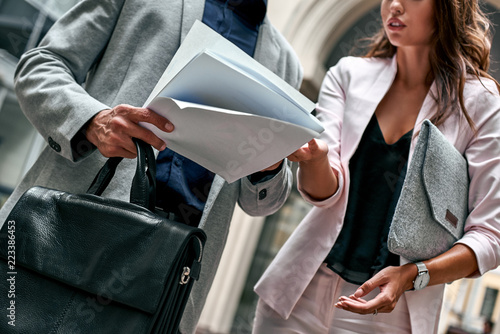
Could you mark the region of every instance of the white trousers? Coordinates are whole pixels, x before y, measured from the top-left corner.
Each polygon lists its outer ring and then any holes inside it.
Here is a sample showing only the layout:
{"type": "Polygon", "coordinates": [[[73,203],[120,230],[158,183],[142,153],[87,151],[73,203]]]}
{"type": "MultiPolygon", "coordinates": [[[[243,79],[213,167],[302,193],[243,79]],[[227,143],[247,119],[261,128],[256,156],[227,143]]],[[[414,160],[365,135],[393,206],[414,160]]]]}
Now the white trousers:
{"type": "MultiPolygon", "coordinates": [[[[261,300],[259,300],[254,321],[253,334],[289,334],[293,333],[310,334],[357,334],[361,333],[372,334],[407,334],[411,333],[410,320],[406,300],[403,294],[392,313],[380,313],[376,315],[362,315],[335,308],[334,305],[340,296],[349,296],[355,292],[358,286],[345,281],[323,264],[320,268],[294,308],[289,318],[285,320],[261,300]]],[[[378,288],[363,298],[371,299],[379,293],[378,288]]]]}

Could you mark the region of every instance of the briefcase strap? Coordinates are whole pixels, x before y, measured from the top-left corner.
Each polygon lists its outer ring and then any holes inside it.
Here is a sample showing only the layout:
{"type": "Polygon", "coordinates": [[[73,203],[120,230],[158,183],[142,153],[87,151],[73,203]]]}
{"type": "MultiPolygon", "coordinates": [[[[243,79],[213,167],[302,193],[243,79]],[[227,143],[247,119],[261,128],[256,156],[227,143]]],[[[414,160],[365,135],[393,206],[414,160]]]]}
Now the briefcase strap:
{"type": "Polygon", "coordinates": [[[118,165],[123,159],[122,157],[113,157],[108,159],[104,166],[102,167],[92,182],[90,186],[87,191],[87,194],[98,195],[96,196],[101,196],[104,191],[109,184],[115,173],[116,169],[118,165]]]}
{"type": "Polygon", "coordinates": [[[149,209],[150,211],[154,210],[156,202],[156,158],[151,146],[140,140],[134,138],[137,150],[137,166],[135,175],[132,182],[130,197],[130,202],[149,209]]]}
{"type": "MultiPolygon", "coordinates": [[[[154,211],[156,200],[156,159],[152,147],[148,144],[138,139],[132,138],[137,148],[137,168],[132,183],[130,198],[130,202],[139,205],[148,209],[154,211]]],[[[100,170],[89,187],[86,193],[100,196],[108,186],[116,171],[117,166],[124,159],[120,157],[112,157],[107,160],[105,164],[100,170]]]]}

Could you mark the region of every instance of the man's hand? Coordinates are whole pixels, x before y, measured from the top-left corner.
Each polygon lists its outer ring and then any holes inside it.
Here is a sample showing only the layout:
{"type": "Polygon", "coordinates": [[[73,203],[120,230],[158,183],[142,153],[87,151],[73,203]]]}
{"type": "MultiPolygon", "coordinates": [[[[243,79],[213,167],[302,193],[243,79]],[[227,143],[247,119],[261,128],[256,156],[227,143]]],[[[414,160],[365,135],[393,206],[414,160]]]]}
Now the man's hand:
{"type": "Polygon", "coordinates": [[[103,156],[108,157],[116,157],[135,158],[137,154],[135,145],[132,140],[132,137],[140,139],[159,150],[165,150],[166,144],[152,132],[137,123],[142,122],[151,123],[159,129],[168,132],[172,132],[174,128],[173,124],[167,119],[146,108],[139,108],[128,105],[119,105],[111,109],[103,110],[96,115],[92,119],[89,123],[86,130],[86,136],[89,141],[96,146],[103,156]]]}

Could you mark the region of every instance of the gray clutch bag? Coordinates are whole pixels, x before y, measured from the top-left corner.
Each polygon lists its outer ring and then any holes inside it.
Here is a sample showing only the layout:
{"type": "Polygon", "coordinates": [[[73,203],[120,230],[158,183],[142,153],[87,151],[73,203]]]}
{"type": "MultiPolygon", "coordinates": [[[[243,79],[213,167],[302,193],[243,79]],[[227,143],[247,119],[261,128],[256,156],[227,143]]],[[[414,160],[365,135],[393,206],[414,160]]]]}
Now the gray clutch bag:
{"type": "Polygon", "coordinates": [[[454,242],[461,238],[464,232],[464,224],[468,214],[468,176],[467,161],[444,136],[429,120],[424,120],[418,139],[395,210],[388,237],[388,248],[391,252],[402,256],[411,261],[425,260],[436,256],[451,248],[454,242]]]}

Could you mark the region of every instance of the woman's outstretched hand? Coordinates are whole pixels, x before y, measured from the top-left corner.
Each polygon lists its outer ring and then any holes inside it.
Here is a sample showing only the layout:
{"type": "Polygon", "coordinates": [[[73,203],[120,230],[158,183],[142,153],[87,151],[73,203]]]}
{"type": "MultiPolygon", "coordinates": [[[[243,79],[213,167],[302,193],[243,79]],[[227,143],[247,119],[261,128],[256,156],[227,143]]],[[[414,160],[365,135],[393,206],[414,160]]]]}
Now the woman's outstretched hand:
{"type": "Polygon", "coordinates": [[[313,139],[306,144],[287,157],[291,161],[299,163],[299,171],[298,176],[299,184],[299,188],[303,193],[307,193],[313,200],[322,200],[330,197],[338,190],[338,177],[337,173],[330,165],[328,158],[329,149],[327,144],[321,140],[313,139]]]}
{"type": "Polygon", "coordinates": [[[317,161],[321,159],[327,159],[328,147],[326,143],[320,140],[313,139],[306,144],[290,155],[288,157],[289,160],[295,162],[313,162],[317,161]]]}
{"type": "Polygon", "coordinates": [[[397,267],[386,267],[360,286],[354,294],[350,296],[341,296],[335,306],[335,307],[356,313],[363,314],[389,313],[393,311],[399,299],[405,291],[413,288],[413,281],[417,274],[417,268],[415,264],[411,263],[397,267]],[[370,300],[362,299],[365,296],[376,288],[380,288],[380,292],[377,296],[370,300]]]}

